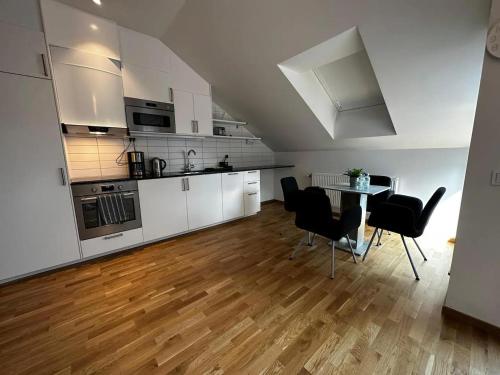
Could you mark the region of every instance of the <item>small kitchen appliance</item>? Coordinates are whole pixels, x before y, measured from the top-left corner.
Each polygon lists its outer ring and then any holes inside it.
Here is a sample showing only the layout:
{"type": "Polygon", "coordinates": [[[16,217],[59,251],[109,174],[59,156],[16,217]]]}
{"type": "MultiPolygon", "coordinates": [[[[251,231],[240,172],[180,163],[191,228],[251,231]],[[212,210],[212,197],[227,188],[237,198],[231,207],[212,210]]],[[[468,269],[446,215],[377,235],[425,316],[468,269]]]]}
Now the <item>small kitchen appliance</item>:
{"type": "Polygon", "coordinates": [[[127,153],[127,157],[129,170],[129,174],[130,178],[136,179],[140,179],[145,177],[146,172],[145,170],[145,166],[144,153],[140,151],[132,151],[127,153]]]}
{"type": "Polygon", "coordinates": [[[156,157],[151,160],[151,166],[152,176],[155,177],[162,177],[163,171],[166,167],[167,164],[165,160],[156,157]]]}

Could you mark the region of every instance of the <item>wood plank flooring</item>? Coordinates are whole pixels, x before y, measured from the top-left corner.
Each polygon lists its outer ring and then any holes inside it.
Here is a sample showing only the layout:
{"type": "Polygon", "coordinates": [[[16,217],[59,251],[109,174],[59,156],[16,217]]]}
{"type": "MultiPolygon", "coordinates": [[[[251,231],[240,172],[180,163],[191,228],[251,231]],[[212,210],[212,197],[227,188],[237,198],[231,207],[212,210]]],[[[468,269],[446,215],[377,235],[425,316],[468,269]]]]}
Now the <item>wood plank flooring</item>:
{"type": "Polygon", "coordinates": [[[414,259],[421,275],[421,282],[416,282],[398,236],[384,236],[382,246],[372,251],[366,262],[355,265],[349,254],[337,250],[335,280],[329,280],[330,253],[326,240],[318,239],[313,251],[303,250],[293,262],[287,257],[303,235],[294,227],[292,215],[284,211],[281,204],[273,203],[265,206],[259,215],[133,251],[0,287],[0,361],[2,374],[142,373],[147,374],[185,373],[194,374],[500,374],[500,341],[483,331],[441,317],[441,308],[447,287],[451,248],[426,249],[429,260],[425,265],[413,245],[414,259]]]}

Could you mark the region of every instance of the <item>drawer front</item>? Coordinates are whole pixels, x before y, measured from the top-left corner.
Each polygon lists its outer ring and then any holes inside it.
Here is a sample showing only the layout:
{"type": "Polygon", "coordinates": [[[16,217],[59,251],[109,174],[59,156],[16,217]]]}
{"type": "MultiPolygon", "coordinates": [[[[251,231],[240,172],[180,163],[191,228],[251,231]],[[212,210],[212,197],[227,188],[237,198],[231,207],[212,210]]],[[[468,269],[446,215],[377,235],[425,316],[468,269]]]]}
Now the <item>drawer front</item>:
{"type": "Polygon", "coordinates": [[[260,170],[255,170],[251,171],[248,171],[244,172],[244,180],[245,182],[256,181],[260,181],[260,170]]]}
{"type": "Polygon", "coordinates": [[[82,251],[84,258],[93,256],[135,245],[143,242],[143,235],[142,228],[139,228],[127,231],[87,240],[81,241],[82,251]]]}
{"type": "Polygon", "coordinates": [[[246,181],[248,182],[244,182],[244,193],[250,193],[259,192],[260,190],[260,181],[246,181]]]}
{"type": "Polygon", "coordinates": [[[260,191],[258,192],[244,193],[245,217],[246,216],[247,216],[255,214],[259,212],[261,208],[260,199],[260,191]]]}

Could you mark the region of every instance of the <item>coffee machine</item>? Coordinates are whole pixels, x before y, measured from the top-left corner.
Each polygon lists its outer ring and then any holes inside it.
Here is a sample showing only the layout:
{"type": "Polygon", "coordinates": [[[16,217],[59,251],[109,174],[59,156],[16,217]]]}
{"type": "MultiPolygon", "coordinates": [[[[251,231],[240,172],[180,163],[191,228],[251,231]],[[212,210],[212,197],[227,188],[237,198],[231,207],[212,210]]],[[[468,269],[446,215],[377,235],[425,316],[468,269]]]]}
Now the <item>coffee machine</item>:
{"type": "Polygon", "coordinates": [[[144,152],[138,151],[127,152],[128,165],[129,167],[129,174],[130,178],[137,179],[145,178],[146,174],[144,155],[144,152]]]}

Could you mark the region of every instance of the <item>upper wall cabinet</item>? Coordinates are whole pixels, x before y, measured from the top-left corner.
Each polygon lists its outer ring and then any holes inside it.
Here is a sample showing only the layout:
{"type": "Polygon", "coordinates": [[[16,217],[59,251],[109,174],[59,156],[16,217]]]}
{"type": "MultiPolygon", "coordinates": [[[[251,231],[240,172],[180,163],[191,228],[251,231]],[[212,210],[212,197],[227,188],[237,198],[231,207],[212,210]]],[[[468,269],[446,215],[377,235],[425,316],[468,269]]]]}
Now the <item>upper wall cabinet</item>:
{"type": "Polygon", "coordinates": [[[193,93],[205,95],[210,95],[210,87],[209,83],[200,76],[188,65],[183,61],[176,55],[173,52],[171,57],[172,71],[172,87],[175,89],[187,91],[193,93]]]}
{"type": "Polygon", "coordinates": [[[41,78],[50,78],[50,72],[44,35],[41,31],[39,31],[2,22],[0,22],[0,50],[2,51],[0,55],[0,71],[5,72],[41,78]]]}
{"type": "Polygon", "coordinates": [[[46,37],[49,45],[71,48],[118,60],[120,60],[120,50],[118,30],[116,23],[90,14],[52,0],[42,0],[41,5],[46,37]]]}
{"type": "Polygon", "coordinates": [[[172,102],[170,86],[171,88],[170,75],[170,50],[158,39],[124,28],[120,28],[120,40],[121,48],[124,94],[126,97],[130,97],[161,102],[172,102]]]}
{"type": "Polygon", "coordinates": [[[52,63],[57,96],[59,107],[61,122],[67,124],[93,126],[126,127],[124,108],[122,78],[119,63],[112,59],[71,49],[51,46],[52,63]]]}
{"type": "Polygon", "coordinates": [[[4,22],[33,30],[42,32],[43,29],[41,21],[39,0],[0,0],[0,22],[4,22]]]}
{"type": "Polygon", "coordinates": [[[171,71],[170,64],[170,50],[159,40],[155,38],[126,28],[120,27],[120,41],[122,62],[125,64],[132,64],[136,66],[157,70],[167,73],[171,71]]]}

